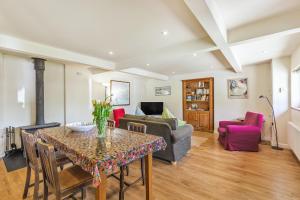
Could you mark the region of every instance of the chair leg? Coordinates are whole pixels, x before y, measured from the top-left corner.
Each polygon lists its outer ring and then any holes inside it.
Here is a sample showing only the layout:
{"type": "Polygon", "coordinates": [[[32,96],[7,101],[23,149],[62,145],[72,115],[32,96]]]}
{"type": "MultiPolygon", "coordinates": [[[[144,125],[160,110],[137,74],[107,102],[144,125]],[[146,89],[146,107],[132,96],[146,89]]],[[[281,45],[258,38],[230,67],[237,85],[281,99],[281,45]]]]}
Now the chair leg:
{"type": "Polygon", "coordinates": [[[129,176],[129,166],[127,164],[125,168],[126,168],[126,175],[129,176]]]}
{"type": "Polygon", "coordinates": [[[145,170],[144,172],[145,166],[144,158],[142,158],[141,161],[141,173],[142,181],[142,185],[145,185],[145,172],[144,174],[145,170]]]}
{"type": "Polygon", "coordinates": [[[44,180],[44,189],[43,200],[48,200],[48,187],[46,183],[45,182],[44,180]]]}
{"type": "Polygon", "coordinates": [[[23,199],[27,198],[30,181],[31,175],[31,169],[28,165],[27,167],[26,179],[25,183],[23,195],[23,199]]]}
{"type": "Polygon", "coordinates": [[[119,196],[119,200],[124,200],[124,168],[122,165],[120,168],[120,185],[119,196]]]}
{"type": "Polygon", "coordinates": [[[39,186],[40,181],[39,178],[39,170],[37,169],[34,170],[35,176],[34,190],[34,194],[33,198],[34,200],[38,200],[39,186]]]}
{"type": "Polygon", "coordinates": [[[86,188],[82,188],[81,191],[81,195],[82,193],[81,198],[83,200],[86,198],[86,188]]]}

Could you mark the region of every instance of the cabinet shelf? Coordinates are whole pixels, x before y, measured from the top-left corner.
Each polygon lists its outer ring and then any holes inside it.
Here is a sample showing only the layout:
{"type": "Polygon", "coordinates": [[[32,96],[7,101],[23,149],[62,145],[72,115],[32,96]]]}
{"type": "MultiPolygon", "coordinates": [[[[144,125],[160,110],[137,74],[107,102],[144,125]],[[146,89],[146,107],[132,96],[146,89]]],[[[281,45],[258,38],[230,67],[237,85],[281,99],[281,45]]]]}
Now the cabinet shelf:
{"type": "Polygon", "coordinates": [[[188,103],[209,103],[209,101],[193,100],[189,101],[190,100],[185,101],[188,103]]]}
{"type": "Polygon", "coordinates": [[[214,78],[200,78],[202,79],[183,80],[183,117],[185,121],[193,126],[195,131],[206,131],[213,132],[214,128],[214,98],[213,94],[214,86],[214,78]],[[200,98],[206,99],[201,101],[200,98]],[[192,100],[186,100],[190,98],[192,100]]]}

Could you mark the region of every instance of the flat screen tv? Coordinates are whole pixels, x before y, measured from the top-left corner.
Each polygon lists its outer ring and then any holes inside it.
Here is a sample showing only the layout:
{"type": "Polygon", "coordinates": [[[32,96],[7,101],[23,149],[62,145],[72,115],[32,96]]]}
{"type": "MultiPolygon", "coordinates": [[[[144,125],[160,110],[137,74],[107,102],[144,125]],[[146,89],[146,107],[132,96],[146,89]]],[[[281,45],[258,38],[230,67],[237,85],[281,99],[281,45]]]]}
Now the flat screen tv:
{"type": "Polygon", "coordinates": [[[163,111],[163,102],[141,102],[141,110],[147,115],[161,115],[163,111]]]}

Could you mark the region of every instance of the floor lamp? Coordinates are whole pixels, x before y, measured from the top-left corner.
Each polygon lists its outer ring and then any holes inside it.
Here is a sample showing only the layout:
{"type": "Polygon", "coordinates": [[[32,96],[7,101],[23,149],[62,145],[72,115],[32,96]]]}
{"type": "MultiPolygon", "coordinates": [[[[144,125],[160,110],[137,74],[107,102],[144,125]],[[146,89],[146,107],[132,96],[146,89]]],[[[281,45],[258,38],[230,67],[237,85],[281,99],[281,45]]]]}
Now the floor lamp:
{"type": "Polygon", "coordinates": [[[268,103],[272,110],[272,128],[274,125],[276,140],[276,146],[272,146],[272,149],[279,150],[283,150],[283,148],[279,147],[278,140],[278,134],[276,120],[274,109],[272,104],[269,100],[268,97],[262,95],[258,97],[260,98],[258,99],[266,99],[268,103]]]}

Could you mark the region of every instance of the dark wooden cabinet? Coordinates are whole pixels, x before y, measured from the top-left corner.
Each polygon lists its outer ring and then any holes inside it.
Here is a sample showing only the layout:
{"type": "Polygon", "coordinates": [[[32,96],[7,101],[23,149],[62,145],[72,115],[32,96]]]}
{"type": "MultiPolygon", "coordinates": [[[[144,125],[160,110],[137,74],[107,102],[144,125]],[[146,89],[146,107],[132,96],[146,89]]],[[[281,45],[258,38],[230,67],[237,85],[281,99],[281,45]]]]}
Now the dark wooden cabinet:
{"type": "Polygon", "coordinates": [[[214,128],[214,82],[213,78],[200,78],[202,79],[184,80],[183,81],[183,117],[185,121],[193,126],[195,130],[202,131],[206,131],[213,132],[214,128]]]}

